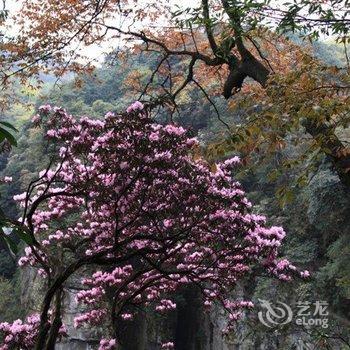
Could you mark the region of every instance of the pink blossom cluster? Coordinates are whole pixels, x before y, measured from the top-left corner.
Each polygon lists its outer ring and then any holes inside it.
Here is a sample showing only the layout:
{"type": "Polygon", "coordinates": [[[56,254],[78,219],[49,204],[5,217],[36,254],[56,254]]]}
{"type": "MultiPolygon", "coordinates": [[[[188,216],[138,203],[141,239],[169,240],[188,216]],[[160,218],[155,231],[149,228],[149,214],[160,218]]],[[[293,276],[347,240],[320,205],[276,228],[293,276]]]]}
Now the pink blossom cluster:
{"type": "Polygon", "coordinates": [[[42,105],[38,108],[40,113],[49,113],[52,109],[51,105],[47,104],[46,105],[42,105]]]}
{"type": "MultiPolygon", "coordinates": [[[[131,320],[136,312],[129,305],[151,307],[160,312],[170,311],[177,307],[171,296],[182,287],[192,283],[202,287],[204,305],[209,308],[216,302],[220,303],[228,313],[227,330],[240,315],[240,309],[253,306],[248,302],[230,302],[231,290],[241,278],[259,268],[283,280],[288,280],[294,275],[308,277],[306,272],[300,273],[288,260],[279,258],[279,248],[285,235],[281,227],[267,227],[265,216],[254,214],[241,186],[232,176],[232,167],[240,162],[237,156],[217,165],[216,170],[202,159],[194,159],[190,152],[199,141],[188,137],[186,130],[176,125],[162,125],[155,123],[140,102],[135,102],[124,115],[108,113],[103,121],[86,118],[76,119],[62,109],[43,106],[41,113],[47,113],[46,136],[58,149],[56,163],[41,173],[40,182],[29,198],[23,195],[15,199],[35,209],[26,219],[26,223],[37,235],[37,245],[32,247],[20,261],[21,265],[27,264],[44,268],[51,278],[67,267],[67,261],[85,262],[95,270],[82,279],[82,289],[77,296],[77,301],[86,306],[86,312],[75,318],[75,326],[79,327],[87,323],[116,326],[116,320],[131,320]],[[105,305],[113,305],[113,310],[107,310],[105,305]],[[58,260],[57,249],[61,249],[61,256],[58,260]]],[[[115,345],[103,342],[99,348],[104,349],[115,345]]],[[[172,349],[173,343],[163,343],[163,349],[172,349]]]]}
{"type": "Polygon", "coordinates": [[[164,127],[164,130],[171,135],[180,136],[186,133],[186,130],[180,126],[172,125],[173,124],[169,124],[164,127]]]}
{"type": "Polygon", "coordinates": [[[101,339],[100,343],[99,350],[112,350],[116,348],[116,340],[114,339],[101,339]]]}
{"type": "Polygon", "coordinates": [[[165,311],[170,310],[176,309],[176,303],[175,303],[170,300],[166,299],[161,299],[159,305],[158,305],[155,307],[156,311],[161,312],[165,311]]]}
{"type": "Polygon", "coordinates": [[[165,342],[167,343],[163,343],[161,346],[162,349],[174,349],[174,343],[172,342],[165,342]]]}
{"type": "Polygon", "coordinates": [[[128,321],[133,320],[133,314],[129,313],[124,313],[120,315],[121,319],[125,321],[128,321]]]}
{"type": "Polygon", "coordinates": [[[37,251],[37,257],[34,253],[35,248],[33,247],[25,247],[24,252],[25,250],[25,256],[23,256],[18,260],[18,264],[19,266],[23,266],[27,265],[34,266],[38,263],[38,256],[40,256],[43,262],[46,258],[42,251],[37,251]]]}
{"type": "Polygon", "coordinates": [[[127,113],[135,112],[136,111],[140,111],[144,109],[144,105],[139,101],[136,101],[130,105],[127,109],[127,113]]]}
{"type": "Polygon", "coordinates": [[[77,328],[86,323],[94,324],[98,324],[105,316],[107,312],[107,310],[103,309],[99,309],[95,310],[92,310],[74,318],[74,326],[77,328]]]}
{"type": "Polygon", "coordinates": [[[4,344],[0,348],[2,350],[6,350],[10,349],[19,344],[23,344],[24,343],[29,345],[34,344],[36,334],[38,325],[40,319],[38,314],[35,314],[28,317],[25,324],[19,319],[15,321],[11,324],[6,322],[0,324],[0,331],[3,332],[4,344]]]}
{"type": "Polygon", "coordinates": [[[2,179],[1,180],[2,182],[7,183],[11,183],[13,180],[13,178],[8,176],[6,176],[2,179]]]}
{"type": "MultiPolygon", "coordinates": [[[[25,323],[21,319],[16,320],[11,324],[7,322],[0,323],[0,330],[2,333],[4,341],[2,345],[0,345],[0,350],[8,350],[18,348],[23,348],[24,345],[27,350],[34,347],[40,321],[40,317],[39,314],[33,314],[28,316],[25,323]]],[[[62,336],[66,335],[66,328],[63,324],[59,330],[59,335],[62,336]]]]}

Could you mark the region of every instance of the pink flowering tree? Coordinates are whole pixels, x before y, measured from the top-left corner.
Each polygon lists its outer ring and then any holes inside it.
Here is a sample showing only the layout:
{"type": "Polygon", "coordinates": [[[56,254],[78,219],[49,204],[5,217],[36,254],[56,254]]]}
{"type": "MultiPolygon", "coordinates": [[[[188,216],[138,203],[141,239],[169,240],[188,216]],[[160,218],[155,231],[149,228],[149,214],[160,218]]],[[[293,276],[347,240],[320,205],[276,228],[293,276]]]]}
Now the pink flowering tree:
{"type": "MultiPolygon", "coordinates": [[[[239,183],[232,178],[231,170],[239,161],[238,156],[216,165],[215,170],[203,160],[193,156],[199,141],[187,136],[186,130],[176,125],[159,125],[153,121],[147,108],[137,101],[122,115],[108,113],[103,121],[86,118],[76,120],[62,109],[43,105],[33,122],[42,125],[56,156],[50,166],[39,174],[39,178],[31,183],[27,192],[15,198],[23,208],[23,217],[19,223],[28,243],[25,254],[19,261],[19,265],[30,265],[38,270],[45,281],[46,291],[42,301],[40,315],[31,317],[28,322],[0,325],[4,340],[1,350],[20,348],[41,350],[53,348],[58,339],[65,331],[62,322],[62,302],[66,283],[75,274],[81,274],[82,291],[77,294],[77,301],[85,306],[85,312],[75,318],[75,326],[94,325],[105,325],[106,335],[100,342],[100,349],[118,349],[118,323],[134,319],[136,306],[154,308],[154,312],[165,313],[177,308],[173,295],[182,286],[193,285],[200,289],[205,307],[209,310],[214,303],[219,303],[227,313],[227,326],[223,331],[228,333],[244,308],[253,306],[251,302],[243,300],[232,300],[233,291],[238,282],[248,274],[267,273],[287,282],[294,275],[305,276],[308,272],[299,272],[288,260],[278,258],[278,250],[285,235],[282,228],[265,226],[265,217],[253,214],[249,203],[239,183]]],[[[175,347],[171,339],[164,339],[161,347],[166,350],[175,347]]]]}

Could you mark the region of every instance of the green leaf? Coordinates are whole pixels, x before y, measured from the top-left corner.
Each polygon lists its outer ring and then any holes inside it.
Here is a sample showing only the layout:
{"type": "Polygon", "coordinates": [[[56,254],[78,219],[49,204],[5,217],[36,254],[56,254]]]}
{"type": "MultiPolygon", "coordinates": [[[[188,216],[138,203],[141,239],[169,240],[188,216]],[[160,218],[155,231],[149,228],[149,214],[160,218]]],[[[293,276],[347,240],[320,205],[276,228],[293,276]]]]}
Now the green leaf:
{"type": "Polygon", "coordinates": [[[9,141],[11,145],[17,146],[17,141],[13,135],[8,131],[4,128],[0,127],[0,140],[3,140],[5,138],[9,141]]]}
{"type": "Polygon", "coordinates": [[[12,232],[16,234],[19,238],[20,240],[24,241],[27,245],[31,245],[34,244],[34,240],[33,240],[32,236],[25,231],[20,228],[16,227],[12,232]]]}
{"type": "Polygon", "coordinates": [[[10,252],[15,257],[18,252],[17,244],[12,240],[10,236],[5,234],[1,226],[0,231],[0,233],[1,237],[6,244],[10,252]]]}
{"type": "Polygon", "coordinates": [[[12,130],[16,132],[18,132],[18,128],[17,130],[11,123],[4,121],[0,121],[0,125],[1,124],[12,130]]]}

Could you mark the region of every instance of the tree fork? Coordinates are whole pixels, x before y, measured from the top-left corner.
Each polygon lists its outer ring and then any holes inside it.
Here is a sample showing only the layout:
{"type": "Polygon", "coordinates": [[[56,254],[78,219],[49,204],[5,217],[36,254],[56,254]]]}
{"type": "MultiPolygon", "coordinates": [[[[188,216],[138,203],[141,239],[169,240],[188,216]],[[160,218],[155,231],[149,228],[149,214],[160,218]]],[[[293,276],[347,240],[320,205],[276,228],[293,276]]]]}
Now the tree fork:
{"type": "MultiPolygon", "coordinates": [[[[323,123],[318,123],[308,120],[302,123],[307,133],[318,143],[325,154],[328,155],[335,170],[341,182],[346,188],[350,188],[350,153],[339,139],[335,133],[334,128],[323,123]]],[[[267,68],[245,49],[241,42],[240,53],[245,56],[238,67],[232,67],[232,68],[224,86],[223,94],[226,99],[230,98],[233,94],[232,92],[238,91],[242,86],[243,82],[246,77],[250,77],[259,83],[264,88],[267,86],[269,78],[271,74],[267,68]]]]}

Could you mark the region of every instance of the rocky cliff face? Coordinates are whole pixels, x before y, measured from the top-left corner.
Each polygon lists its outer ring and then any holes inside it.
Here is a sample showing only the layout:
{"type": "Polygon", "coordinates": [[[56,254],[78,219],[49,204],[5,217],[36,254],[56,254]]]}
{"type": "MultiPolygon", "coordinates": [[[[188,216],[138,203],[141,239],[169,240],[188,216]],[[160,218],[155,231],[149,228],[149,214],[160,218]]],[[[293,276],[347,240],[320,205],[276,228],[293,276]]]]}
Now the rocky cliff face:
{"type": "Polygon", "coordinates": [[[63,341],[56,346],[56,350],[92,350],[97,348],[99,341],[101,337],[101,331],[97,328],[80,328],[78,329],[74,328],[74,319],[77,315],[83,311],[81,307],[77,304],[76,299],[76,295],[79,291],[72,282],[71,285],[65,291],[65,295],[64,312],[63,323],[67,326],[68,332],[68,338],[63,341]]]}
{"type": "MultiPolygon", "coordinates": [[[[76,301],[76,295],[80,289],[77,288],[78,284],[71,281],[69,285],[65,290],[64,301],[64,311],[63,322],[67,327],[69,336],[56,346],[56,350],[92,350],[96,349],[100,339],[101,332],[96,328],[82,328],[78,329],[74,328],[74,317],[78,315],[82,310],[81,306],[78,305],[76,301]]],[[[43,293],[42,287],[43,283],[42,278],[38,275],[34,269],[30,268],[25,268],[21,273],[21,302],[28,314],[39,312],[41,304],[37,301],[42,299],[41,297],[43,293]]]]}

